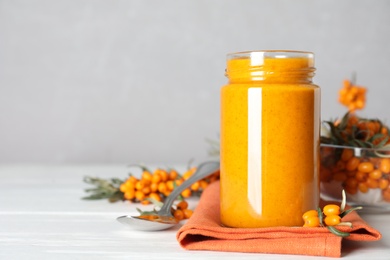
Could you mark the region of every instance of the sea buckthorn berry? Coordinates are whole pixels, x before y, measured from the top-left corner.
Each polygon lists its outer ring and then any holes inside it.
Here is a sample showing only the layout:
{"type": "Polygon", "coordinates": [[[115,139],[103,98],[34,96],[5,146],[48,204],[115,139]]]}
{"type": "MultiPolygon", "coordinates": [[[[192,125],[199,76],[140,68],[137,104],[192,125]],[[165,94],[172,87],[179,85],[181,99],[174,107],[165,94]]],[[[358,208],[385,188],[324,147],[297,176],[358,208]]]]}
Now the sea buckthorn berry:
{"type": "Polygon", "coordinates": [[[319,227],[320,225],[319,217],[317,216],[312,216],[305,219],[305,221],[303,227],[319,227]]]}
{"type": "Polygon", "coordinates": [[[161,179],[164,183],[165,182],[168,180],[169,176],[167,172],[168,171],[162,170],[160,171],[161,179]]]}
{"type": "Polygon", "coordinates": [[[141,179],[148,180],[152,181],[151,180],[152,178],[152,174],[148,171],[143,171],[142,174],[141,179]]]}
{"type": "Polygon", "coordinates": [[[142,191],[138,190],[136,191],[135,192],[135,198],[140,201],[144,200],[146,196],[145,195],[142,191]]]}
{"type": "Polygon", "coordinates": [[[303,220],[305,220],[311,217],[318,217],[318,211],[316,210],[308,210],[310,211],[306,211],[302,216],[303,220]]]}
{"type": "Polygon", "coordinates": [[[193,214],[193,211],[189,209],[185,209],[183,210],[184,216],[185,219],[189,219],[193,214]]]}
{"type": "Polygon", "coordinates": [[[177,186],[178,186],[182,184],[184,182],[183,179],[179,179],[175,180],[176,187],[177,186]]]}
{"type": "Polygon", "coordinates": [[[150,186],[145,186],[141,191],[146,195],[150,193],[151,191],[151,190],[150,186]]]}
{"type": "Polygon", "coordinates": [[[136,177],[132,176],[130,176],[127,181],[131,182],[131,183],[135,184],[138,180],[136,177]]]}
{"type": "Polygon", "coordinates": [[[200,180],[200,186],[204,191],[205,187],[206,189],[209,184],[208,182],[204,180],[200,180]]]}
{"type": "Polygon", "coordinates": [[[347,161],[346,168],[348,171],[352,171],[356,170],[360,162],[360,161],[357,157],[353,157],[351,158],[347,161]]]}
{"type": "Polygon", "coordinates": [[[325,206],[324,205],[323,212],[326,216],[333,215],[339,215],[340,213],[340,207],[337,205],[333,204],[329,204],[325,206]]]}
{"type": "Polygon", "coordinates": [[[368,188],[369,188],[367,184],[364,182],[360,182],[358,185],[358,190],[363,193],[367,193],[368,192],[368,188]]]}
{"type": "Polygon", "coordinates": [[[179,175],[177,171],[175,170],[170,170],[169,175],[169,179],[171,180],[175,180],[179,175]]]}
{"type": "Polygon", "coordinates": [[[358,185],[358,180],[356,178],[352,177],[348,177],[346,181],[345,180],[345,185],[348,187],[352,188],[356,188],[358,185]]]}
{"type": "Polygon", "coordinates": [[[341,160],[346,161],[347,161],[353,157],[354,153],[352,149],[343,149],[343,151],[341,155],[341,160]]]}
{"type": "Polygon", "coordinates": [[[378,169],[371,171],[369,174],[369,178],[375,179],[377,180],[381,178],[382,176],[382,172],[379,170],[378,169]]]}
{"type": "Polygon", "coordinates": [[[191,188],[192,191],[196,191],[199,190],[200,186],[200,184],[198,180],[197,182],[193,183],[190,188],[191,188]]]}
{"type": "Polygon", "coordinates": [[[367,178],[366,182],[365,182],[369,188],[374,189],[379,188],[379,184],[378,180],[370,178],[367,178]]]}
{"type": "Polygon", "coordinates": [[[155,192],[158,191],[158,183],[153,183],[153,181],[150,185],[151,192],[155,192]]]}
{"type": "Polygon", "coordinates": [[[358,188],[357,186],[353,187],[347,186],[345,188],[345,192],[352,195],[357,193],[358,189],[358,188]]]}
{"type": "Polygon", "coordinates": [[[135,185],[136,190],[141,190],[145,187],[145,183],[140,180],[141,181],[137,181],[135,185]]]}
{"type": "Polygon", "coordinates": [[[183,210],[188,208],[188,202],[184,200],[181,201],[176,205],[177,209],[183,210]]]}
{"type": "Polygon", "coordinates": [[[161,193],[163,193],[167,191],[167,186],[165,182],[160,182],[158,185],[158,191],[161,193]]]}
{"type": "Polygon", "coordinates": [[[152,203],[148,200],[145,199],[141,201],[142,206],[143,205],[148,205],[152,203]]]}
{"type": "Polygon", "coordinates": [[[173,180],[170,180],[166,182],[167,188],[167,189],[171,191],[174,190],[175,187],[174,184],[173,180]]]}
{"type": "Polygon", "coordinates": [[[193,172],[192,170],[190,170],[186,171],[183,175],[183,179],[186,180],[190,177],[192,176],[193,172]]]}
{"type": "Polygon", "coordinates": [[[388,158],[383,158],[380,163],[379,169],[384,173],[390,173],[390,159],[388,158]]]}
{"type": "Polygon", "coordinates": [[[325,217],[324,221],[327,226],[334,226],[340,224],[341,220],[340,216],[336,215],[329,215],[325,217]]]}
{"type": "Polygon", "coordinates": [[[367,173],[362,172],[358,171],[357,173],[356,171],[355,178],[358,182],[362,182],[366,181],[366,180],[368,176],[367,175],[367,173]]]}
{"type": "Polygon", "coordinates": [[[387,179],[380,179],[379,182],[379,188],[383,190],[389,187],[389,180],[387,179]]]}
{"type": "Polygon", "coordinates": [[[153,192],[149,194],[149,198],[153,199],[157,201],[161,201],[161,197],[158,193],[154,192],[153,192]]]}
{"type": "Polygon", "coordinates": [[[188,188],[184,190],[181,194],[184,198],[186,198],[190,197],[192,193],[190,189],[188,188]]]}
{"type": "Polygon", "coordinates": [[[162,179],[160,174],[158,173],[160,172],[155,172],[152,177],[151,182],[154,183],[160,183],[162,179]]]}
{"type": "Polygon", "coordinates": [[[365,172],[365,173],[369,173],[374,170],[374,165],[370,162],[363,162],[358,165],[358,171],[365,172]]]}
{"type": "Polygon", "coordinates": [[[173,214],[176,220],[177,219],[179,221],[184,219],[184,214],[182,210],[178,209],[176,210],[175,210],[173,214]]]}
{"type": "Polygon", "coordinates": [[[124,198],[128,200],[131,200],[135,198],[135,191],[133,190],[129,190],[124,193],[124,198]]]}

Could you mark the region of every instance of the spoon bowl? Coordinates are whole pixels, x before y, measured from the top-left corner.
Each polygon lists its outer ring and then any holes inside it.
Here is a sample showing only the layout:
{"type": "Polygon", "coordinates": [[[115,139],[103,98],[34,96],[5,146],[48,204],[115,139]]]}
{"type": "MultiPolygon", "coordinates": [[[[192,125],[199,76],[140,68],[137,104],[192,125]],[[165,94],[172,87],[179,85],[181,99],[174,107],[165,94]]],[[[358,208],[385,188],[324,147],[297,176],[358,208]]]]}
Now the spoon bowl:
{"type": "Polygon", "coordinates": [[[155,231],[164,230],[169,228],[179,223],[178,222],[171,213],[171,209],[173,204],[176,199],[185,189],[189,187],[196,182],[214,173],[219,169],[220,165],[218,161],[209,161],[203,163],[198,166],[196,171],[185,181],[179,186],[172,191],[170,195],[166,198],[164,203],[160,210],[151,218],[147,218],[142,216],[134,216],[126,215],[118,217],[117,221],[135,230],[146,231],[155,231]]]}

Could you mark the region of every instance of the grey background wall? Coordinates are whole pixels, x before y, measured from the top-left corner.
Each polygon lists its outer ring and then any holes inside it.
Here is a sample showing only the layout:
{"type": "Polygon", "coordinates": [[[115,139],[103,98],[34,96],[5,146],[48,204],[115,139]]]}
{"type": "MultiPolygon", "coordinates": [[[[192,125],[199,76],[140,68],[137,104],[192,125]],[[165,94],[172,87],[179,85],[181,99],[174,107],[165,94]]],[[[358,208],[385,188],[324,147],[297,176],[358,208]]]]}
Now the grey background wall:
{"type": "Polygon", "coordinates": [[[369,87],[367,107],[360,115],[379,118],[389,123],[390,71],[390,1],[348,0],[343,1],[283,0],[264,1],[258,0],[237,1],[229,0],[149,0],[79,0],[61,1],[39,0],[0,0],[0,163],[127,163],[131,162],[158,163],[185,163],[192,158],[199,163],[207,157],[208,144],[204,138],[217,139],[219,130],[219,89],[226,81],[224,74],[226,53],[247,50],[274,49],[295,49],[315,52],[317,71],[315,82],[322,87],[322,119],[338,118],[347,110],[336,102],[342,80],[357,72],[357,83],[369,87]]]}

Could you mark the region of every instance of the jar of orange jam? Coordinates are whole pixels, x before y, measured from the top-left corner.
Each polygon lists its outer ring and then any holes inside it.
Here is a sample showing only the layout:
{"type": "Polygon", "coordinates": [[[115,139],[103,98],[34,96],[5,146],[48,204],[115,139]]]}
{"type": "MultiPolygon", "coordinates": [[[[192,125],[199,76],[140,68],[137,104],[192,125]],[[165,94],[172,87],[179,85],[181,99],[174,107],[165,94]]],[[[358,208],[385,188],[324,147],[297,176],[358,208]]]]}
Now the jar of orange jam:
{"type": "Polygon", "coordinates": [[[320,138],[320,88],[312,83],[315,69],[313,53],[297,51],[255,51],[228,54],[226,73],[229,83],[221,88],[221,170],[220,182],[221,188],[221,221],[224,226],[246,228],[280,226],[303,226],[302,216],[305,211],[318,208],[319,201],[319,160],[320,138]]]}

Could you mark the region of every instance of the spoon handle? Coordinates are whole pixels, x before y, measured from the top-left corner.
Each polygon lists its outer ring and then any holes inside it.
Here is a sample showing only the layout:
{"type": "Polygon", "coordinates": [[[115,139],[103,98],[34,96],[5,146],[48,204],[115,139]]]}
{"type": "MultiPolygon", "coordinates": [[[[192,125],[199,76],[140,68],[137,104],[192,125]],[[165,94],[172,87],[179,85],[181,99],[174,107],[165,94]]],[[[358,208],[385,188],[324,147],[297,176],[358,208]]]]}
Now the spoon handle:
{"type": "Polygon", "coordinates": [[[166,198],[164,204],[161,208],[159,212],[159,215],[171,216],[171,208],[175,200],[185,189],[189,187],[194,183],[210,175],[220,169],[220,165],[219,161],[209,161],[203,163],[198,166],[196,171],[185,181],[179,186],[172,191],[170,195],[166,198]]]}

